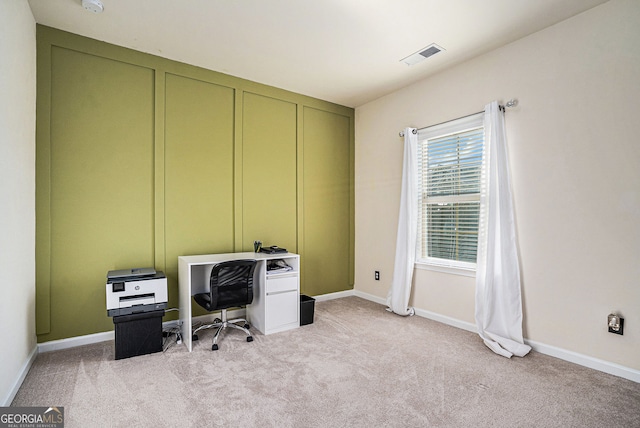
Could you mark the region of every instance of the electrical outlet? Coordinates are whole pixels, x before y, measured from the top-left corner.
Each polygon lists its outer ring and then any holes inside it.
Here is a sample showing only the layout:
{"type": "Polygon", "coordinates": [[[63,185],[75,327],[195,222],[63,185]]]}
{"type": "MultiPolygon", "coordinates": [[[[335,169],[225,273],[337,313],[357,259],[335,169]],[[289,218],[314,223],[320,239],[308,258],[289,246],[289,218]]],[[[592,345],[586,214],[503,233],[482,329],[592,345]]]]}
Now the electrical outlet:
{"type": "Polygon", "coordinates": [[[615,314],[610,314],[608,317],[608,332],[616,334],[623,335],[624,325],[624,318],[621,317],[615,314]]]}
{"type": "Polygon", "coordinates": [[[379,271],[375,271],[374,276],[375,280],[380,280],[380,273],[379,271]]]}

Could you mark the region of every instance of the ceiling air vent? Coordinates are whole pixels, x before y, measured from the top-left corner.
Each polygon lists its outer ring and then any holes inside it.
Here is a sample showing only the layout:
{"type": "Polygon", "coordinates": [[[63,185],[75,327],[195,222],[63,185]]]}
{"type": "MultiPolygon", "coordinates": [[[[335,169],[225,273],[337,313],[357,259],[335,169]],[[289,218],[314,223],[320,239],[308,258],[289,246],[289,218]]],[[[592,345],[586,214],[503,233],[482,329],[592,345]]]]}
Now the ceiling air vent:
{"type": "Polygon", "coordinates": [[[408,65],[414,65],[425,59],[434,55],[445,49],[435,44],[432,44],[401,60],[403,62],[408,65]]]}

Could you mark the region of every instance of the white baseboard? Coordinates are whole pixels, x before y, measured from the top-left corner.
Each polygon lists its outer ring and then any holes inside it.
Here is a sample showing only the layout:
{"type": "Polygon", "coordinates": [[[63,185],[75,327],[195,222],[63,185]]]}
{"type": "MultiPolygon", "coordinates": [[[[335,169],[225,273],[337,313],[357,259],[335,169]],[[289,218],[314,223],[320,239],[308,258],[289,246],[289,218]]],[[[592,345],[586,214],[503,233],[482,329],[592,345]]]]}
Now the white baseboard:
{"type": "Polygon", "coordinates": [[[383,305],[387,305],[386,299],[367,293],[358,290],[354,290],[353,295],[360,297],[366,300],[372,301],[379,304],[383,305]]]}
{"type": "MultiPolygon", "coordinates": [[[[82,346],[116,339],[115,338],[115,331],[104,332],[51,341],[38,344],[37,347],[38,353],[48,352],[82,346]]],[[[219,316],[220,312],[211,312],[213,313],[191,318],[193,322],[209,323],[219,316]]],[[[245,309],[228,310],[228,318],[234,318],[243,317],[246,313],[245,309]]],[[[175,326],[179,322],[177,320],[163,322],[163,329],[175,326]]]]}
{"type": "Polygon", "coordinates": [[[48,352],[76,347],[105,341],[114,340],[115,335],[114,331],[109,331],[107,332],[97,333],[93,334],[63,339],[50,341],[38,344],[38,353],[48,352]]]}
{"type": "MultiPolygon", "coordinates": [[[[529,345],[534,351],[580,365],[640,383],[640,371],[614,363],[571,351],[534,341],[525,339],[525,343],[529,345]]],[[[475,333],[477,333],[477,325],[439,314],[421,309],[414,308],[416,315],[446,324],[455,327],[475,333]]],[[[381,298],[361,291],[355,290],[353,294],[354,295],[386,306],[386,299],[381,298]]]]}
{"type": "MultiPolygon", "coordinates": [[[[640,371],[614,363],[592,357],[542,343],[525,339],[525,343],[532,347],[534,351],[580,365],[640,383],[640,371]]],[[[114,330],[109,332],[99,333],[42,343],[37,345],[37,352],[32,352],[16,384],[15,391],[11,392],[7,398],[10,402],[17,392],[37,353],[47,352],[111,340],[115,340],[114,330]]],[[[415,308],[416,315],[471,332],[476,333],[478,328],[474,324],[425,310],[415,308]]],[[[326,301],[351,296],[356,296],[386,306],[386,299],[371,294],[356,290],[347,290],[345,291],[313,296],[316,301],[326,301]]],[[[216,317],[216,313],[195,317],[192,321],[210,322],[216,317]]],[[[229,311],[229,318],[242,317],[245,313],[244,309],[229,311]]],[[[176,324],[177,320],[163,323],[163,327],[170,327],[176,324]]]]}
{"type": "Polygon", "coordinates": [[[21,386],[35,359],[38,353],[38,347],[34,345],[34,347],[18,374],[17,378],[16,378],[12,387],[0,405],[4,407],[10,406],[18,391],[21,386]]]}
{"type": "MultiPolygon", "coordinates": [[[[422,309],[414,308],[416,315],[439,322],[465,330],[473,332],[477,332],[477,328],[475,324],[470,323],[422,309]]],[[[356,290],[354,293],[355,296],[387,306],[386,299],[371,294],[356,290]]]]}
{"type": "MultiPolygon", "coordinates": [[[[111,340],[115,339],[115,331],[104,332],[51,341],[38,344],[37,347],[38,353],[48,352],[82,346],[111,340]]],[[[353,295],[353,289],[342,292],[331,293],[314,297],[317,301],[330,300],[353,295]]],[[[211,323],[216,317],[220,318],[220,312],[211,312],[213,313],[192,317],[192,322],[211,323]]],[[[234,309],[227,312],[229,318],[238,318],[243,317],[247,314],[245,309],[234,309]]],[[[179,322],[177,320],[163,322],[163,328],[169,328],[174,326],[179,322]]]]}
{"type": "Polygon", "coordinates": [[[414,308],[416,315],[432,320],[468,331],[473,333],[477,333],[477,326],[471,323],[446,316],[440,314],[425,310],[414,308]]]}
{"type": "Polygon", "coordinates": [[[347,290],[345,291],[337,292],[320,295],[313,296],[313,298],[317,301],[325,301],[346,297],[355,295],[353,290],[347,290]]]}
{"type": "Polygon", "coordinates": [[[532,347],[533,350],[538,352],[586,367],[617,376],[639,383],[640,383],[640,371],[614,363],[589,356],[531,340],[525,339],[525,343],[532,347]]]}

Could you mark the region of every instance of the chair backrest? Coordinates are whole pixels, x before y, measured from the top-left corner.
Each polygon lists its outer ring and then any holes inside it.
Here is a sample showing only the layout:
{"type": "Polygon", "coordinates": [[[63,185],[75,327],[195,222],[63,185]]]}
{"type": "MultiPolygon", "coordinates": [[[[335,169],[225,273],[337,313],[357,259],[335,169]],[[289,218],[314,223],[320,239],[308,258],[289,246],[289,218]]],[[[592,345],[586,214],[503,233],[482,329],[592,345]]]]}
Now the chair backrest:
{"type": "Polygon", "coordinates": [[[211,305],[212,309],[223,309],[251,304],[253,300],[253,280],[256,260],[246,260],[235,260],[222,262],[214,266],[211,272],[210,281],[210,291],[211,305]]]}

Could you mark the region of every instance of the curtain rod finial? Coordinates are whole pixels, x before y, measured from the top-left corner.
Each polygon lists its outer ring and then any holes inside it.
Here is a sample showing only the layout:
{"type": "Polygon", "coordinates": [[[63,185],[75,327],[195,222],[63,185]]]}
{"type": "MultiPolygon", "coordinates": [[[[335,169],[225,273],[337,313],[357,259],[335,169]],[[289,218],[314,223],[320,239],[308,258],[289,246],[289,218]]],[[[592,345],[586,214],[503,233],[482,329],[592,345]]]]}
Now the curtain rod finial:
{"type": "MultiPolygon", "coordinates": [[[[404,137],[405,136],[405,132],[404,131],[400,131],[399,134],[400,137],[404,137]]],[[[412,134],[416,135],[417,133],[417,129],[414,128],[411,130],[412,134]]]]}

